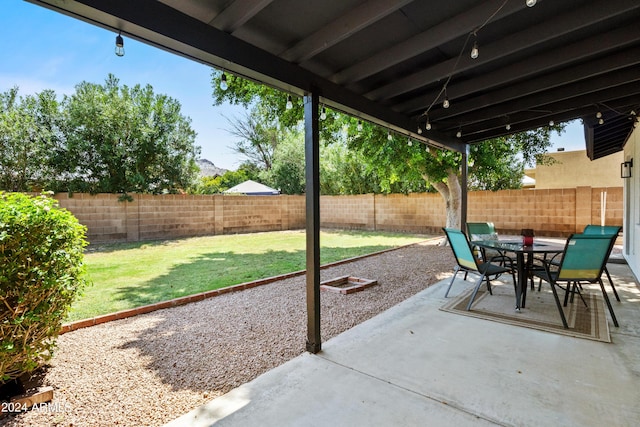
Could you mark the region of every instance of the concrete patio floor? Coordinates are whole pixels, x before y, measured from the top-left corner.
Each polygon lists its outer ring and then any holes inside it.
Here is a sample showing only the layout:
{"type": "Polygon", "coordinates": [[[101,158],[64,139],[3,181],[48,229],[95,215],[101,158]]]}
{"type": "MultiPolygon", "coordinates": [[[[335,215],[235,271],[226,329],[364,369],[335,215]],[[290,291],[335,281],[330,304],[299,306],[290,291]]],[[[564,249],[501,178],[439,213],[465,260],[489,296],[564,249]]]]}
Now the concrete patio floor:
{"type": "MultiPolygon", "coordinates": [[[[171,427],[224,426],[505,426],[638,426],[640,421],[640,290],[627,264],[609,263],[608,267],[622,300],[618,302],[610,295],[621,327],[615,328],[609,319],[612,343],[605,343],[566,336],[443,312],[438,309],[444,304],[445,279],[402,303],[324,343],[321,353],[315,355],[305,353],[166,425],[171,427]]],[[[471,282],[457,279],[449,296],[454,296],[471,286],[471,282]]]]}

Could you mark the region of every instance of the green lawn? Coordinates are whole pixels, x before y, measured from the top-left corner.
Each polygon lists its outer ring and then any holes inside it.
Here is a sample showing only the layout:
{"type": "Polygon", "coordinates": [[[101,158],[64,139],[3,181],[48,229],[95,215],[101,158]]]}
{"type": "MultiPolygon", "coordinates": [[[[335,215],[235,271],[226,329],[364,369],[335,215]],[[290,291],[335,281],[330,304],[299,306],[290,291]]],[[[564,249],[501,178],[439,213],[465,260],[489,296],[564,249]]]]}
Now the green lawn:
{"type": "MultiPolygon", "coordinates": [[[[72,307],[68,321],[77,320],[161,301],[299,270],[305,269],[305,231],[286,231],[233,235],[211,236],[176,240],[100,245],[90,245],[85,256],[89,279],[93,283],[72,307]]],[[[321,231],[321,263],[323,264],[424,240],[427,236],[391,233],[352,231],[321,231]]]]}

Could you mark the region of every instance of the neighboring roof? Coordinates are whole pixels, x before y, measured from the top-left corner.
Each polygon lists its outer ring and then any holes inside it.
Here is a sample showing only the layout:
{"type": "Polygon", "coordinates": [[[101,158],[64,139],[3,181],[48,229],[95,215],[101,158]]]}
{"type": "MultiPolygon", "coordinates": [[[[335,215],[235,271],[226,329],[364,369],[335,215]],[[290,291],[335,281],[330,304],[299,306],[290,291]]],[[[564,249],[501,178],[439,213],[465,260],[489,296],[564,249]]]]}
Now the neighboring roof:
{"type": "Polygon", "coordinates": [[[250,180],[248,180],[231,188],[222,193],[229,194],[234,194],[257,195],[276,195],[280,194],[280,191],[272,188],[260,183],[250,180]]]}
{"type": "Polygon", "coordinates": [[[300,96],[312,92],[320,96],[320,103],[387,127],[421,141],[462,151],[465,143],[477,143],[495,137],[548,125],[552,121],[559,122],[592,117],[599,111],[625,116],[640,109],[640,0],[564,0],[560,1],[486,0],[429,1],[419,0],[334,0],[312,1],[268,0],[29,0],[109,29],[128,38],[133,38],[300,96]],[[480,56],[472,60],[470,50],[477,41],[480,56]],[[450,100],[450,108],[442,108],[445,96],[450,100]],[[431,130],[424,130],[428,112],[431,130]]]}

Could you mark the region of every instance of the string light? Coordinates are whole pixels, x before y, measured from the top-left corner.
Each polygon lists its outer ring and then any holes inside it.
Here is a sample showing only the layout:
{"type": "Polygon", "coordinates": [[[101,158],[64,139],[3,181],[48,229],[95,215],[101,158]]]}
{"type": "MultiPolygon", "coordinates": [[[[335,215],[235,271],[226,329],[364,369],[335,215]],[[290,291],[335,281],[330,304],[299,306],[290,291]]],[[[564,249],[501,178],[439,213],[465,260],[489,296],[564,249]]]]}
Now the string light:
{"type": "MultiPolygon", "coordinates": [[[[444,92],[444,99],[441,106],[446,109],[450,107],[450,103],[447,94],[447,87],[456,71],[462,56],[467,47],[472,35],[476,37],[471,52],[471,58],[476,59],[479,55],[479,50],[477,42],[477,33],[481,30],[498,15],[498,14],[507,4],[509,0],[504,0],[500,6],[480,25],[471,32],[469,33],[447,78],[441,90],[433,100],[425,112],[425,116],[429,112],[438,101],[444,92]]],[[[526,0],[527,6],[531,7],[536,4],[536,0],[526,0]]],[[[427,120],[427,125],[425,129],[430,130],[431,126],[427,120]]]]}
{"type": "Polygon", "coordinates": [[[221,77],[221,80],[219,86],[222,91],[226,91],[228,89],[228,85],[226,77],[227,76],[223,73],[221,77]]]}
{"type": "Polygon", "coordinates": [[[601,117],[602,119],[602,114],[599,110],[596,114],[596,118],[600,119],[601,117]]]}
{"type": "Polygon", "coordinates": [[[553,120],[550,120],[549,122],[549,126],[554,126],[554,124],[555,124],[553,120]]]}
{"type": "Polygon", "coordinates": [[[412,146],[413,145],[411,140],[409,137],[407,143],[408,146],[412,146]]]}
{"type": "Polygon", "coordinates": [[[419,125],[418,124],[417,132],[418,134],[422,134],[423,132],[419,125]]]}
{"type": "Polygon", "coordinates": [[[477,41],[477,35],[475,30],[473,34],[475,38],[476,36],[476,40],[474,40],[474,42],[470,55],[472,59],[477,59],[479,55],[479,51],[477,41]]]}
{"type": "Polygon", "coordinates": [[[604,120],[603,118],[599,118],[598,122],[600,125],[604,124],[604,120]]]}
{"type": "Polygon", "coordinates": [[[357,131],[359,132],[363,130],[363,126],[361,121],[359,119],[357,126],[357,131]]]}
{"type": "Polygon", "coordinates": [[[526,0],[526,4],[528,7],[532,7],[536,5],[537,1],[538,0],[526,0]]]}
{"type": "Polygon", "coordinates": [[[505,128],[507,129],[505,130],[510,130],[511,128],[510,124],[507,124],[505,128]]]}
{"type": "Polygon", "coordinates": [[[288,95],[286,105],[286,109],[289,110],[293,108],[292,98],[291,95],[288,95]]]}
{"type": "Polygon", "coordinates": [[[456,132],[456,137],[459,138],[461,138],[462,134],[461,130],[458,130],[457,134],[456,132]]]}
{"type": "Polygon", "coordinates": [[[427,121],[425,127],[425,129],[429,131],[430,129],[431,131],[432,127],[430,122],[427,116],[427,121]]]}
{"type": "Polygon", "coordinates": [[[321,120],[325,120],[327,117],[326,111],[325,107],[323,107],[321,112],[320,119],[321,120]]]}
{"type": "Polygon", "coordinates": [[[471,53],[470,55],[472,59],[477,59],[479,55],[479,50],[477,44],[477,42],[474,42],[474,45],[471,51],[471,53]]]}
{"type": "Polygon", "coordinates": [[[120,32],[119,33],[117,37],[116,35],[115,48],[115,54],[120,57],[124,56],[125,53],[124,48],[124,42],[120,32]]]}
{"type": "Polygon", "coordinates": [[[393,140],[393,136],[391,134],[389,130],[388,135],[387,137],[388,141],[392,141],[393,140]]]}

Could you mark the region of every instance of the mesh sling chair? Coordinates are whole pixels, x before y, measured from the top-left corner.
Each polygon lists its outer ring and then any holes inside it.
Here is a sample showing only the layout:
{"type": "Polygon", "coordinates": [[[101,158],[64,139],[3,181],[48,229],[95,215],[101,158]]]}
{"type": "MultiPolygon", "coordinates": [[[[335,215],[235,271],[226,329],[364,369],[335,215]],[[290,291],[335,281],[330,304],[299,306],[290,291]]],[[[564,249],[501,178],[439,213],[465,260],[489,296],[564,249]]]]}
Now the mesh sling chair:
{"type": "Polygon", "coordinates": [[[473,254],[471,245],[465,234],[461,231],[457,229],[443,228],[445,234],[454,254],[457,264],[454,270],[454,274],[445,294],[446,299],[452,286],[456,276],[459,271],[464,271],[465,273],[472,273],[480,276],[474,287],[472,294],[466,309],[469,310],[484,279],[486,280],[487,288],[490,294],[492,294],[490,280],[490,276],[496,276],[505,273],[511,273],[515,289],[516,285],[513,263],[510,258],[502,256],[495,257],[486,262],[479,262],[473,254]],[[508,263],[509,267],[492,263],[495,259],[508,263]]]}
{"type": "MultiPolygon", "coordinates": [[[[478,240],[498,240],[498,236],[494,224],[491,222],[470,222],[466,224],[467,228],[467,234],[471,241],[478,240]]],[[[481,254],[485,261],[495,256],[501,256],[505,254],[495,250],[488,250],[484,248],[479,248],[481,254]]]]}
{"type": "Polygon", "coordinates": [[[567,239],[564,252],[556,270],[552,270],[554,264],[549,262],[544,264],[544,270],[534,270],[534,275],[549,283],[551,287],[554,297],[564,328],[569,328],[555,287],[565,290],[564,306],[566,306],[570,293],[579,293],[581,297],[579,286],[580,282],[598,283],[616,328],[618,323],[601,278],[602,273],[611,249],[610,236],[574,234],[567,239]]]}
{"type": "MultiPolygon", "coordinates": [[[[617,226],[607,226],[587,225],[584,230],[582,234],[595,235],[607,235],[611,237],[611,249],[612,249],[619,234],[622,228],[623,227],[617,226]]],[[[617,301],[620,301],[620,298],[615,287],[611,277],[609,273],[605,262],[604,272],[606,275],[610,285],[612,288],[617,301]]]]}
{"type": "MultiPolygon", "coordinates": [[[[592,235],[607,236],[611,238],[611,244],[610,253],[614,245],[620,231],[621,231],[622,227],[618,226],[609,226],[587,225],[584,230],[582,234],[588,235],[592,235]]],[[[607,277],[609,283],[612,288],[615,297],[618,302],[621,301],[607,268],[605,261],[604,272],[607,277]]],[[[559,264],[557,260],[552,260],[551,263],[556,266],[559,264]]],[[[540,290],[540,282],[539,284],[538,290],[540,290]]]]}

